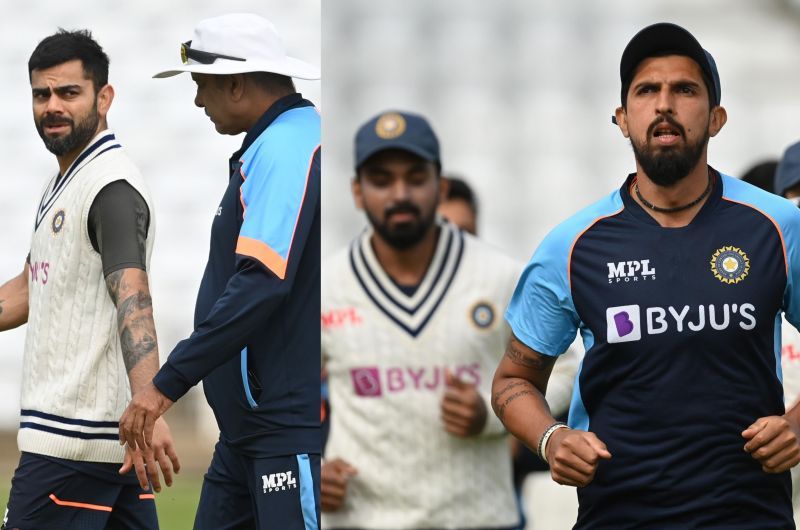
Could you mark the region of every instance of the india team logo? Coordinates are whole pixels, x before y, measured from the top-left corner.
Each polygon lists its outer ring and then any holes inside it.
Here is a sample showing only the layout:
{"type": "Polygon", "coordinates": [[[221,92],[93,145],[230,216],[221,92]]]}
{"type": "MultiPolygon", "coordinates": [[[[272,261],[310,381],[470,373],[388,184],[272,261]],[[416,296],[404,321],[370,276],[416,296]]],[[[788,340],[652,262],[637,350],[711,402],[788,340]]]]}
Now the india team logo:
{"type": "Polygon", "coordinates": [[[607,341],[609,344],[635,341],[641,340],[640,309],[639,305],[627,305],[607,308],[607,341]]]}
{"type": "Polygon", "coordinates": [[[726,284],[735,284],[740,282],[748,275],[750,267],[749,257],[739,247],[725,246],[716,250],[712,256],[710,262],[711,271],[718,280],[726,284]]]}
{"type": "Polygon", "coordinates": [[[51,227],[53,234],[58,234],[62,229],[64,224],[65,218],[65,212],[63,209],[59,209],[54,215],[51,223],[51,227]]]}
{"type": "Polygon", "coordinates": [[[495,319],[495,312],[491,304],[482,301],[475,304],[470,311],[472,321],[478,328],[485,329],[490,327],[493,323],[495,319]]]}
{"type": "Polygon", "coordinates": [[[378,137],[385,139],[392,139],[400,136],[406,131],[406,123],[404,118],[398,113],[388,113],[379,117],[375,126],[375,131],[378,137]]]}

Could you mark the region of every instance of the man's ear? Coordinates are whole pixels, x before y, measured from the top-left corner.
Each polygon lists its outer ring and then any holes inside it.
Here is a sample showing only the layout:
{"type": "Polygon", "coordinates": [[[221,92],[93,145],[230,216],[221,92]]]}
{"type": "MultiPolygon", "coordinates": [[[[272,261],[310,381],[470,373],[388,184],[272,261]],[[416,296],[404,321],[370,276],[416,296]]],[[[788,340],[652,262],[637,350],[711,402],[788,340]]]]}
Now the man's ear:
{"type": "Polygon", "coordinates": [[[708,130],[709,136],[713,137],[717,135],[723,127],[727,121],[727,113],[723,106],[717,106],[711,110],[711,114],[709,122],[709,126],[708,130]]]}
{"type": "Polygon", "coordinates": [[[621,106],[616,108],[615,113],[615,117],[616,123],[620,129],[624,137],[629,138],[629,135],[627,123],[627,117],[625,109],[621,106]]]}
{"type": "Polygon", "coordinates": [[[439,202],[445,201],[449,194],[450,184],[449,179],[445,177],[440,175],[439,178],[439,202]]]}
{"type": "Polygon", "coordinates": [[[360,211],[364,209],[363,199],[363,195],[360,180],[358,176],[354,176],[351,183],[351,189],[355,205],[360,211]]]}
{"type": "Polygon", "coordinates": [[[245,78],[243,74],[229,74],[224,76],[223,82],[223,87],[227,95],[235,102],[240,101],[244,95],[245,91],[245,78]]]}
{"type": "Polygon", "coordinates": [[[109,84],[107,84],[98,90],[97,99],[97,110],[99,115],[104,119],[105,119],[107,115],[114,98],[115,93],[113,87],[109,84]]]}

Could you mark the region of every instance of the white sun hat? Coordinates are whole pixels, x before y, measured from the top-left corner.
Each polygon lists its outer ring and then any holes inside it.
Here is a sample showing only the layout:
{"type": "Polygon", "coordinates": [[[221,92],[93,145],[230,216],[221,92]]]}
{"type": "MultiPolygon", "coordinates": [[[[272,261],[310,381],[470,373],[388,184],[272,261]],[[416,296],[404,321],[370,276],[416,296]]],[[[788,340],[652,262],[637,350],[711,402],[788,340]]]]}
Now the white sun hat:
{"type": "Polygon", "coordinates": [[[182,65],[154,74],[155,79],[169,77],[185,72],[222,75],[227,74],[255,72],[270,72],[300,79],[313,80],[320,79],[320,68],[295,58],[287,56],[280,37],[271,22],[262,17],[252,14],[229,14],[203,20],[195,28],[192,40],[181,44],[181,53],[182,65]]]}

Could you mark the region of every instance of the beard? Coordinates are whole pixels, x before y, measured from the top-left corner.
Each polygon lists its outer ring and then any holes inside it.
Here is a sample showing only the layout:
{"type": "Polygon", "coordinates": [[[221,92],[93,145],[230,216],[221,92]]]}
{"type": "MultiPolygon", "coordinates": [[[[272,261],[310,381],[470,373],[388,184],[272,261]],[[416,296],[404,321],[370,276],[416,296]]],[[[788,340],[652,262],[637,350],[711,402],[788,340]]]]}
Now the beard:
{"type": "Polygon", "coordinates": [[[369,221],[377,234],[393,248],[397,250],[403,250],[413,247],[423,239],[428,231],[435,222],[435,208],[431,209],[430,214],[424,216],[418,207],[411,203],[405,202],[390,207],[384,212],[383,220],[379,219],[366,209],[366,213],[369,221]],[[392,225],[386,220],[394,213],[410,213],[416,215],[416,220],[399,223],[392,225]]]}
{"type": "Polygon", "coordinates": [[[95,134],[99,123],[99,116],[95,99],[95,103],[85,118],[76,124],[74,120],[66,117],[50,114],[46,114],[35,124],[38,133],[48,150],[56,156],[62,156],[88,143],[95,134]],[[71,132],[65,135],[57,137],[50,137],[45,134],[44,127],[55,125],[69,125],[71,132]]]}
{"type": "Polygon", "coordinates": [[[666,122],[678,130],[682,137],[686,138],[685,129],[673,118],[666,115],[649,126],[647,133],[647,139],[643,145],[637,145],[631,136],[630,141],[637,161],[645,173],[656,185],[664,187],[671,187],[686,177],[692,169],[696,167],[710,138],[707,125],[703,136],[695,143],[686,143],[683,147],[675,146],[667,148],[656,147],[650,144],[650,140],[653,136],[652,132],[659,124],[666,122]]]}

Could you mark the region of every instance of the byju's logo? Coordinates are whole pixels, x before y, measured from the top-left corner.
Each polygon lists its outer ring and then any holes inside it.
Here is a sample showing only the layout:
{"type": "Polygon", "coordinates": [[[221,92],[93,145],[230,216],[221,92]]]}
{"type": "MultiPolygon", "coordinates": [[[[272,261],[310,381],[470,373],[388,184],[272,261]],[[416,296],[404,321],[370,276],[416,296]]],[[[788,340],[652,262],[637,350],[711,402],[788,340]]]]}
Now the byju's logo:
{"type": "Polygon", "coordinates": [[[288,489],[297,489],[297,480],[294,476],[293,478],[291,471],[276,473],[262,476],[263,486],[263,493],[270,493],[276,491],[284,491],[288,489]]]}
{"type": "Polygon", "coordinates": [[[606,313],[607,315],[607,343],[615,343],[637,341],[641,339],[640,313],[640,309],[639,305],[628,305],[608,308],[606,313]]]}
{"type": "Polygon", "coordinates": [[[638,341],[644,335],[656,335],[668,332],[686,333],[702,331],[708,327],[716,331],[723,331],[732,326],[738,326],[741,330],[748,331],[755,329],[757,323],[755,306],[750,303],[725,303],[720,306],[712,304],[695,306],[683,305],[685,306],[649,307],[641,309],[639,305],[618,306],[607,309],[607,343],[616,343],[638,341]]]}
{"type": "Polygon", "coordinates": [[[655,280],[656,276],[655,268],[651,267],[649,259],[635,261],[611,262],[607,262],[608,272],[608,283],[631,282],[636,282],[640,280],[655,280]]]}

